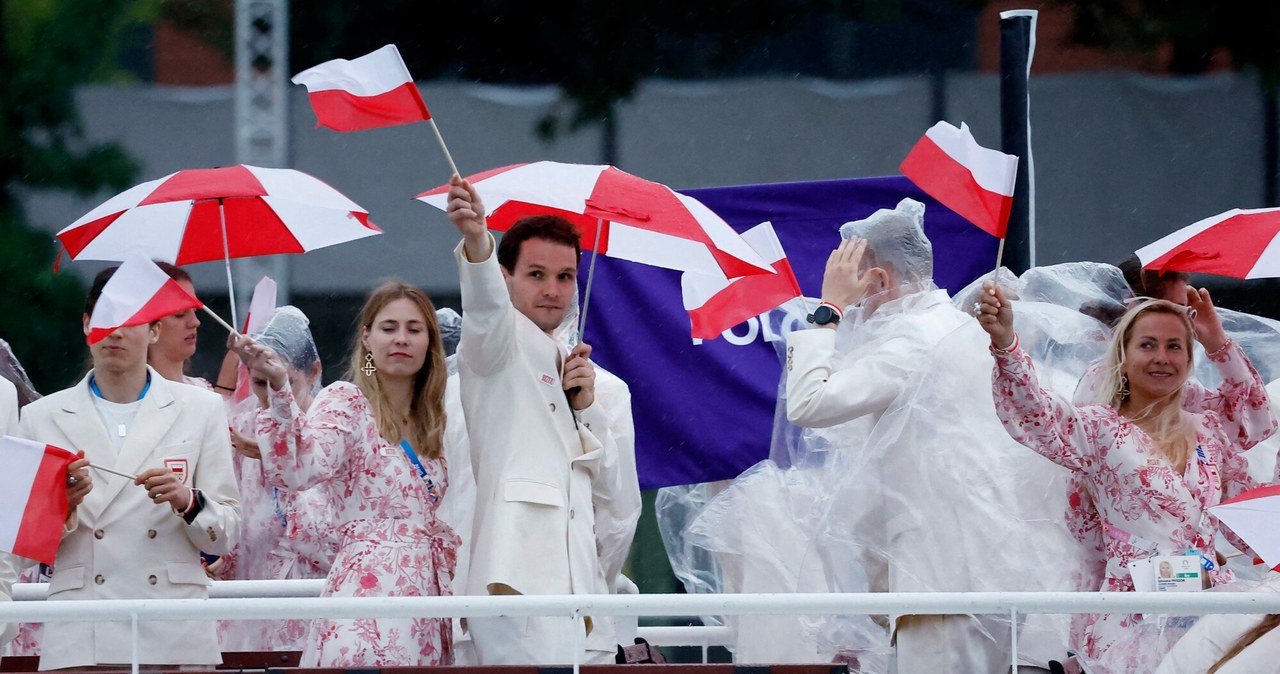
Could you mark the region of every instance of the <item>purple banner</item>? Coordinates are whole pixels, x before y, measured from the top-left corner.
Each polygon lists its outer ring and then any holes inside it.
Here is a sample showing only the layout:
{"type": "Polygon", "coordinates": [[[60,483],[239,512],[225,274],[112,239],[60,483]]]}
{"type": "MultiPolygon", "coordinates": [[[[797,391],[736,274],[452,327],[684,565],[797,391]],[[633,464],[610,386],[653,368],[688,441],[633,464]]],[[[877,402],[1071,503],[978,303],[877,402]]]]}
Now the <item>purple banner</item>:
{"type": "MultiPolygon", "coordinates": [[[[592,358],[627,382],[632,392],[638,469],[642,489],[731,478],[768,456],[772,424],[781,368],[772,340],[776,340],[755,317],[714,340],[697,343],[691,338],[689,319],[681,300],[680,273],[601,256],[597,263],[585,339],[593,348],[592,358]]],[[[892,208],[905,196],[926,203],[925,229],[934,246],[936,283],[954,292],[993,267],[998,241],[923,194],[903,176],[683,190],[719,214],[740,232],[766,221],[772,222],[806,296],[819,297],[826,260],[839,241],[838,226],[865,217],[880,208],[892,208]]]]}

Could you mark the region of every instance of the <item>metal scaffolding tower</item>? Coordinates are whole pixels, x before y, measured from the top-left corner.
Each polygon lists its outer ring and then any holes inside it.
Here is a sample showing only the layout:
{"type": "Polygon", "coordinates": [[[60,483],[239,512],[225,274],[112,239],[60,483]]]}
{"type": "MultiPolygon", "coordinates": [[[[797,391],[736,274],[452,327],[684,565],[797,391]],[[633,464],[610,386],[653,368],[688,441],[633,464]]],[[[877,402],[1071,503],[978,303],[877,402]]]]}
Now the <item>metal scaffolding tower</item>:
{"type": "MultiPolygon", "coordinates": [[[[289,164],[289,135],[287,95],[288,59],[288,0],[235,0],[235,118],[236,156],[238,163],[274,168],[285,167],[289,164]]],[[[282,304],[289,300],[288,264],[286,255],[235,260],[237,305],[247,308],[254,287],[264,274],[270,276],[278,283],[278,301],[282,304]]]]}

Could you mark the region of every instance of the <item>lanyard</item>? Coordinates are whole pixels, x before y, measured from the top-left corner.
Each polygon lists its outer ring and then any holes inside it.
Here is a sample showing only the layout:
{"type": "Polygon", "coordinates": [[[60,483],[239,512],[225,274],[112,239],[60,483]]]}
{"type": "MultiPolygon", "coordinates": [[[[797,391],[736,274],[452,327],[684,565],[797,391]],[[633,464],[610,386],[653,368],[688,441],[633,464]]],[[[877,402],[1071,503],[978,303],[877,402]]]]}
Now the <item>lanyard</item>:
{"type": "MultiPolygon", "coordinates": [[[[105,399],[97,385],[96,382],[95,376],[91,374],[89,378],[89,386],[91,390],[97,397],[105,399]]],[[[141,401],[148,391],[151,384],[151,379],[150,374],[148,371],[146,382],[136,400],[141,401]]]]}
{"type": "Polygon", "coordinates": [[[436,492],[435,485],[433,481],[428,477],[425,467],[407,440],[403,440],[399,443],[406,455],[414,466],[420,478],[424,480],[429,495],[432,501],[438,501],[439,497],[436,492]]]}
{"type": "Polygon", "coordinates": [[[426,479],[426,470],[420,459],[413,450],[410,444],[407,440],[402,440],[400,444],[401,447],[414,466],[420,478],[426,479]]]}

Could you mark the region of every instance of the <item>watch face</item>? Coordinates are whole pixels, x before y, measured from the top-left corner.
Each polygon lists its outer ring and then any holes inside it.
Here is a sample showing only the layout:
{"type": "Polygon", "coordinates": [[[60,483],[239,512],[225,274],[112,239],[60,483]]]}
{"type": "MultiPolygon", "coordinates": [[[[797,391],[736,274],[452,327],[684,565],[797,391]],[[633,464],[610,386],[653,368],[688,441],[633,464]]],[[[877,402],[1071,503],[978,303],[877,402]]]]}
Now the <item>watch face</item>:
{"type": "Polygon", "coordinates": [[[819,325],[827,325],[839,322],[839,316],[832,308],[826,305],[819,305],[809,318],[810,322],[819,325]]]}

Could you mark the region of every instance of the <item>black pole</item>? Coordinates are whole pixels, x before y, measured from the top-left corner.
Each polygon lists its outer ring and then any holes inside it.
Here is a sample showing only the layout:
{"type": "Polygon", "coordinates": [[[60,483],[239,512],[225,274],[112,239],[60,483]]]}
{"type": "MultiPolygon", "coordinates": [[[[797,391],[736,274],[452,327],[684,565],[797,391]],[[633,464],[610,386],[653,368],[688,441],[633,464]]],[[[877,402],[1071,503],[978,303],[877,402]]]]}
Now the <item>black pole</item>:
{"type": "Polygon", "coordinates": [[[1275,207],[1279,205],[1280,198],[1277,181],[1280,176],[1280,118],[1280,104],[1278,104],[1276,87],[1268,84],[1263,89],[1264,143],[1264,207],[1275,207]]]}
{"type": "Polygon", "coordinates": [[[1034,35],[1035,12],[1026,10],[1002,13],[1000,21],[1000,95],[1002,152],[1019,157],[1015,189],[1002,264],[1019,275],[1037,263],[1034,258],[1033,197],[1032,192],[1028,81],[1034,35]]]}

